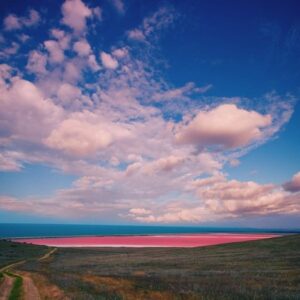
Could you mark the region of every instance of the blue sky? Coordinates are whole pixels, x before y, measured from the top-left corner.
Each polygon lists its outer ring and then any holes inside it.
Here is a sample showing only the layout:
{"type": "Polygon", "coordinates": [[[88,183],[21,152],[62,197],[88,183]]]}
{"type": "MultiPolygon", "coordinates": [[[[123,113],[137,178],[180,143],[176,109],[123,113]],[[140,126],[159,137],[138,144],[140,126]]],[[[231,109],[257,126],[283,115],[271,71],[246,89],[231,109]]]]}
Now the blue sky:
{"type": "Polygon", "coordinates": [[[279,222],[285,227],[299,227],[300,197],[300,107],[299,103],[300,53],[300,34],[299,1],[152,1],[116,0],[94,1],[68,0],[64,1],[2,1],[0,5],[1,16],[0,53],[0,218],[2,222],[38,222],[112,224],[179,224],[277,227],[279,222]]]}

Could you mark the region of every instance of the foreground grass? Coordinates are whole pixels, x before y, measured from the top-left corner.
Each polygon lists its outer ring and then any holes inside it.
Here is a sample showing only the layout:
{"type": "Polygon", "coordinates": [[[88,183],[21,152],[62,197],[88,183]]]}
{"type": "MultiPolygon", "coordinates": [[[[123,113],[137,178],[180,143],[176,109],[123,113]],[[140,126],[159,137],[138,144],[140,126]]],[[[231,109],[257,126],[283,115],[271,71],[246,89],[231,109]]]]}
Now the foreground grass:
{"type": "Polygon", "coordinates": [[[22,299],[22,290],[23,278],[21,276],[8,272],[6,272],[7,275],[15,278],[15,280],[9,296],[9,299],[7,300],[18,300],[22,299]]]}
{"type": "Polygon", "coordinates": [[[300,299],[300,235],[292,235],[272,239],[240,243],[198,248],[101,248],[60,248],[52,255],[51,259],[43,262],[31,261],[19,267],[25,270],[43,276],[52,284],[56,285],[72,299],[300,299]]]}

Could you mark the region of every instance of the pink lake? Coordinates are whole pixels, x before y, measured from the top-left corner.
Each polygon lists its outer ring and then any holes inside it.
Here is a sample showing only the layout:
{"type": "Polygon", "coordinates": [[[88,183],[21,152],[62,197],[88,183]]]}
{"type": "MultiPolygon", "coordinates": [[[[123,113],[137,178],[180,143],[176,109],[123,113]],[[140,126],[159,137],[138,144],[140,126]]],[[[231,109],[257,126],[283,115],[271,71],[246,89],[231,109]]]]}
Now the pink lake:
{"type": "Polygon", "coordinates": [[[43,245],[59,247],[197,247],[222,244],[238,242],[241,242],[271,238],[280,236],[273,234],[223,234],[190,234],[168,235],[144,235],[122,236],[97,236],[75,237],[65,237],[43,238],[31,238],[17,239],[14,241],[29,243],[37,245],[43,245]]]}

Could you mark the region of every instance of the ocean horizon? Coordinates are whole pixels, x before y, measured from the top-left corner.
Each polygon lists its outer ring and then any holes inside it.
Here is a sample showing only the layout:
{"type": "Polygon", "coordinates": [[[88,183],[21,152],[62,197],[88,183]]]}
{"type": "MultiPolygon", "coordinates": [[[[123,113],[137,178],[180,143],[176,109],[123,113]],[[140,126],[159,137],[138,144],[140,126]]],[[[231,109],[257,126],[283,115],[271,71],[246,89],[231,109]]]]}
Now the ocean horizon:
{"type": "Polygon", "coordinates": [[[260,228],[236,227],[224,227],[178,226],[159,226],[137,225],[92,225],[70,224],[46,224],[12,223],[0,223],[0,238],[4,239],[7,238],[27,238],[50,237],[72,237],[87,236],[136,235],[174,234],[195,234],[199,233],[203,234],[216,233],[276,233],[281,234],[300,233],[300,229],[260,228]]]}

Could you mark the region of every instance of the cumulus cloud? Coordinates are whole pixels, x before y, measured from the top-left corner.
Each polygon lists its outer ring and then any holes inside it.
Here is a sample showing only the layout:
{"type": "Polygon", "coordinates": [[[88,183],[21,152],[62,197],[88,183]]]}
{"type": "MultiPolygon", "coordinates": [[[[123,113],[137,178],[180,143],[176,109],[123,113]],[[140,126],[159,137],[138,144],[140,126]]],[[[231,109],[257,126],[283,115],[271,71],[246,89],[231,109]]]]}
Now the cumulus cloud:
{"type": "Polygon", "coordinates": [[[235,180],[222,180],[215,182],[211,185],[203,187],[197,189],[196,192],[200,199],[205,203],[205,207],[214,213],[224,216],[260,215],[275,213],[292,213],[299,212],[300,208],[299,204],[296,199],[289,194],[284,192],[280,187],[272,184],[260,184],[250,181],[246,182],[242,182],[235,180]]]}
{"type": "Polygon", "coordinates": [[[54,63],[61,63],[64,59],[64,52],[57,41],[52,40],[48,40],[44,42],[45,47],[49,53],[50,55],[50,56],[49,60],[54,63]]]}
{"type": "Polygon", "coordinates": [[[112,138],[111,133],[102,128],[101,124],[92,124],[88,122],[75,119],[68,119],[63,121],[58,128],[53,130],[50,135],[45,141],[48,146],[52,148],[62,150],[70,154],[78,156],[84,156],[88,155],[95,154],[97,150],[100,150],[108,146],[112,142],[112,138]]]}
{"type": "Polygon", "coordinates": [[[152,222],[167,223],[176,223],[180,222],[187,223],[214,221],[222,219],[234,218],[243,216],[277,214],[296,214],[300,212],[300,203],[299,205],[300,196],[285,192],[278,186],[271,184],[262,185],[251,181],[245,182],[234,180],[227,180],[223,173],[215,176],[196,180],[188,185],[194,190],[199,200],[193,201],[180,200],[158,207],[153,207],[152,211],[146,210],[144,214],[129,210],[129,217],[141,222],[154,223],[152,222]]]}
{"type": "Polygon", "coordinates": [[[95,55],[91,54],[90,56],[89,54],[88,60],[88,64],[92,71],[96,72],[100,70],[101,68],[98,63],[96,59],[95,55]]]}
{"type": "Polygon", "coordinates": [[[6,17],[3,22],[4,24],[4,29],[8,31],[17,30],[18,30],[24,27],[30,27],[38,24],[40,20],[40,16],[38,12],[36,10],[32,9],[28,11],[30,12],[29,13],[28,17],[19,17],[13,14],[11,14],[6,17]]]}
{"type": "Polygon", "coordinates": [[[88,7],[80,0],[66,0],[62,6],[62,12],[63,16],[62,23],[68,26],[73,29],[73,30],[78,32],[83,31],[86,27],[86,19],[92,15],[92,10],[88,7]]]}
{"type": "Polygon", "coordinates": [[[143,163],[137,162],[130,164],[127,168],[126,173],[127,175],[131,175],[139,171],[144,175],[151,175],[158,172],[170,172],[184,163],[185,157],[170,155],[171,156],[164,157],[154,161],[142,164],[143,163]]]}
{"type": "Polygon", "coordinates": [[[12,56],[16,54],[18,51],[20,47],[20,45],[19,44],[15,42],[11,42],[10,45],[2,49],[4,50],[0,51],[0,57],[2,57],[7,58],[12,56]]]}
{"type": "Polygon", "coordinates": [[[5,80],[6,80],[12,77],[13,68],[10,66],[6,64],[0,64],[0,75],[1,75],[0,77],[2,81],[5,80]]]}
{"type": "Polygon", "coordinates": [[[59,99],[63,102],[67,103],[73,100],[74,101],[75,101],[81,97],[81,90],[77,87],[67,83],[63,83],[59,88],[57,92],[57,95],[59,99]]]}
{"type": "Polygon", "coordinates": [[[19,29],[23,26],[22,25],[19,20],[19,18],[15,15],[11,15],[13,14],[9,15],[4,19],[4,26],[5,30],[12,30],[19,29]]]}
{"type": "Polygon", "coordinates": [[[69,83],[77,83],[81,78],[81,73],[83,68],[81,63],[79,61],[75,60],[70,60],[65,63],[64,67],[63,80],[69,83]]]}
{"type": "Polygon", "coordinates": [[[128,55],[128,50],[125,48],[117,48],[119,49],[115,49],[112,53],[112,55],[120,59],[123,58],[128,55]]]}
{"type": "Polygon", "coordinates": [[[62,111],[48,99],[44,99],[42,94],[34,84],[28,81],[15,77],[11,85],[1,86],[0,103],[1,104],[0,117],[1,132],[3,136],[12,139],[10,140],[19,139],[26,141],[38,141],[62,116],[62,111]]]}
{"type": "Polygon", "coordinates": [[[295,174],[291,180],[291,181],[288,182],[283,185],[284,189],[290,192],[300,192],[300,172],[299,172],[295,174]]]}
{"type": "Polygon", "coordinates": [[[62,50],[67,50],[69,48],[70,44],[71,38],[70,34],[69,34],[62,30],[55,28],[51,30],[51,34],[57,41],[57,43],[62,50]]]}
{"type": "Polygon", "coordinates": [[[102,51],[100,55],[101,60],[104,67],[108,69],[112,69],[113,70],[117,68],[118,66],[119,65],[117,60],[113,58],[110,54],[107,53],[102,51]]]}
{"type": "Polygon", "coordinates": [[[225,148],[233,148],[245,146],[254,141],[261,140],[264,136],[262,129],[271,125],[272,121],[271,115],[263,115],[254,111],[249,111],[239,108],[234,104],[223,104],[211,110],[199,112],[187,125],[180,129],[176,136],[177,142],[184,144],[192,144],[204,146],[215,145],[219,145],[225,148]]]}
{"type": "Polygon", "coordinates": [[[89,44],[86,40],[81,40],[76,42],[75,42],[74,46],[74,50],[76,51],[79,56],[88,56],[91,52],[91,48],[89,44]]]}
{"type": "Polygon", "coordinates": [[[47,56],[42,53],[38,51],[34,50],[29,53],[28,63],[27,61],[26,69],[31,73],[38,74],[46,74],[47,72],[46,68],[47,62],[47,56]]]}

